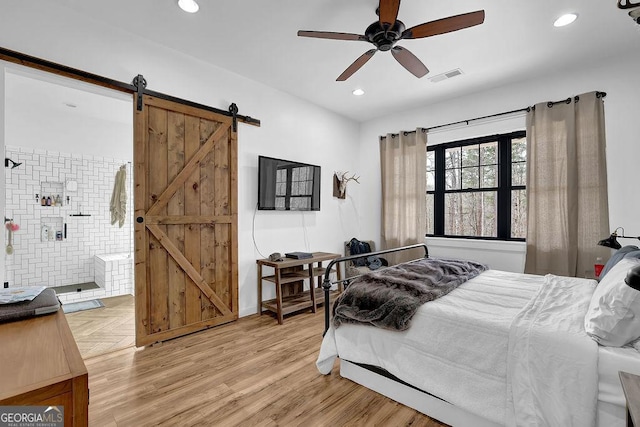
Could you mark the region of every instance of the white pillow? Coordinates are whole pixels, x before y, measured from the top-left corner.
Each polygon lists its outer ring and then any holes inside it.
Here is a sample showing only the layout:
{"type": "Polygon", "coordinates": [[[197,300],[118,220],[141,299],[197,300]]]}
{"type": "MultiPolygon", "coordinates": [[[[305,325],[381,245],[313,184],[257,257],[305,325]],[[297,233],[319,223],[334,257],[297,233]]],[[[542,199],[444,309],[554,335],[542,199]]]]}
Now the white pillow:
{"type": "Polygon", "coordinates": [[[620,347],[640,337],[640,292],[627,285],[624,281],[629,269],[639,264],[639,259],[626,258],[619,261],[598,284],[591,300],[590,305],[585,317],[585,330],[599,345],[620,347]]]}

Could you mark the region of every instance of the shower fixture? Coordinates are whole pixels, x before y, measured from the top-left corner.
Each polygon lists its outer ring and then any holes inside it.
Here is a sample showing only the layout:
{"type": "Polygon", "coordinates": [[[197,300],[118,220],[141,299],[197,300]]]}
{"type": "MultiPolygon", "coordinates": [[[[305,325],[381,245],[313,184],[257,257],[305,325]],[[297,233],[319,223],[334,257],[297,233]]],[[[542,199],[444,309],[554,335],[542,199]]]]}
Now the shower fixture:
{"type": "Polygon", "coordinates": [[[9,158],[5,158],[5,167],[9,167],[11,162],[11,165],[12,163],[11,169],[15,168],[21,165],[23,163],[19,162],[16,162],[9,158]]]}

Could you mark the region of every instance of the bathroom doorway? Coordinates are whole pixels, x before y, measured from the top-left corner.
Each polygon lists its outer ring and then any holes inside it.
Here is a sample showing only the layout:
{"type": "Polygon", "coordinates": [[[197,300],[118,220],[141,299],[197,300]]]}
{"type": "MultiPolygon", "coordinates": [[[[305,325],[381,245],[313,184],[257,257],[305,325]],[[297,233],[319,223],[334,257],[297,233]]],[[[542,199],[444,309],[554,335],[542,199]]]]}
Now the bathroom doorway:
{"type": "MultiPolygon", "coordinates": [[[[95,342],[102,325],[112,324],[115,332],[131,331],[131,343],[123,336],[112,337],[110,344],[92,346],[91,355],[103,348],[107,351],[114,349],[114,344],[132,345],[134,333],[133,306],[134,283],[133,252],[133,194],[132,175],[133,137],[132,96],[79,81],[39,71],[10,65],[4,75],[5,110],[4,157],[12,161],[4,171],[4,193],[5,219],[11,220],[21,228],[12,235],[12,251],[4,255],[4,280],[10,287],[38,285],[56,288],[64,308],[81,310],[67,315],[74,330],[72,319],[83,319],[79,324],[89,325],[95,317],[96,323],[90,328],[85,327],[83,334],[95,342]],[[120,326],[117,317],[127,318],[127,309],[132,315],[127,327],[120,326]]],[[[83,337],[76,336],[80,348],[83,337]]]]}

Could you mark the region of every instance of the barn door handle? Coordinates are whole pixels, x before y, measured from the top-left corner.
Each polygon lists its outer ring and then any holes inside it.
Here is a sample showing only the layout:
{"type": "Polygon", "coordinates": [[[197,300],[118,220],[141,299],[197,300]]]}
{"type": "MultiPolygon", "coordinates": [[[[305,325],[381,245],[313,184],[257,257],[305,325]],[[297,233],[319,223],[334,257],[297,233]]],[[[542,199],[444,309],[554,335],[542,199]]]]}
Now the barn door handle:
{"type": "Polygon", "coordinates": [[[143,223],[144,220],[143,217],[140,216],[136,218],[136,222],[139,223],[143,223]]]}

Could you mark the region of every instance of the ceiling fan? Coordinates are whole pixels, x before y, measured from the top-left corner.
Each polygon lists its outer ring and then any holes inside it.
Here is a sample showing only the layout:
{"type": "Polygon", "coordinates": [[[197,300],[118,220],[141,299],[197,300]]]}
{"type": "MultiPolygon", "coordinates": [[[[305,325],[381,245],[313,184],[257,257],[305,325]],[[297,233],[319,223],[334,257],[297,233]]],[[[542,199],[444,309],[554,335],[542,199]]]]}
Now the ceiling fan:
{"type": "Polygon", "coordinates": [[[428,73],[428,69],[415,55],[405,48],[394,45],[399,41],[405,39],[418,39],[451,32],[478,25],[484,22],[485,11],[481,10],[428,22],[406,29],[404,23],[397,18],[401,0],[380,0],[378,9],[376,11],[380,19],[368,26],[364,35],[347,33],[299,30],[297,36],[352,41],[364,41],[372,43],[376,48],[367,51],[352,63],[336,80],[345,81],[363,66],[378,51],[390,51],[395,59],[406,69],[420,79],[428,73]]]}

